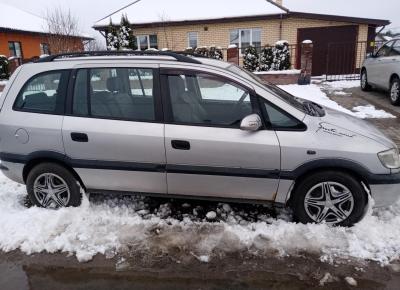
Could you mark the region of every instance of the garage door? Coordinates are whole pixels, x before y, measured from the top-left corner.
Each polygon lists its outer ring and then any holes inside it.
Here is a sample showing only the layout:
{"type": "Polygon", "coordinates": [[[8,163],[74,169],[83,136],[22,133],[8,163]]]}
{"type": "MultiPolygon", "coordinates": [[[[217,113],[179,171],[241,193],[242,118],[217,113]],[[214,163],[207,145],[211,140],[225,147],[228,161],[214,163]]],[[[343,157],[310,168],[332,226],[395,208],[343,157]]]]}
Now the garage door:
{"type": "MultiPolygon", "coordinates": [[[[314,44],[313,61],[312,75],[317,76],[325,74],[340,74],[351,73],[354,69],[356,57],[356,46],[358,31],[358,25],[350,25],[348,26],[320,27],[316,28],[306,28],[298,29],[298,44],[299,50],[301,49],[301,43],[305,40],[312,40],[314,44]],[[339,61],[341,63],[340,67],[333,65],[339,61]]],[[[299,51],[297,64],[300,64],[300,51],[299,51]]]]}

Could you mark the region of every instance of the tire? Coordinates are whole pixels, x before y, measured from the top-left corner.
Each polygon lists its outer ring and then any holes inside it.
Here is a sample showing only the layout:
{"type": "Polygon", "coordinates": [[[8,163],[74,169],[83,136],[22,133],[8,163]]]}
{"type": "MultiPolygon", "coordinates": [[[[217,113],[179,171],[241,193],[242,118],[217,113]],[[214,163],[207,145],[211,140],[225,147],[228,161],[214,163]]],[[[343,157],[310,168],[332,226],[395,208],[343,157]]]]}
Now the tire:
{"type": "Polygon", "coordinates": [[[56,209],[64,207],[77,207],[81,205],[82,198],[81,189],[78,182],[71,172],[62,166],[54,163],[42,163],[33,168],[28,175],[26,185],[29,198],[33,204],[39,207],[52,209],[56,209]]]}
{"type": "Polygon", "coordinates": [[[303,223],[320,223],[325,222],[334,226],[341,226],[350,227],[360,221],[364,216],[368,201],[368,196],[360,182],[350,175],[339,171],[325,171],[310,175],[299,183],[294,192],[292,205],[296,221],[303,223]],[[328,191],[332,193],[329,194],[331,201],[327,203],[323,193],[328,191]],[[349,193],[344,194],[347,190],[349,193]]]}
{"type": "Polygon", "coordinates": [[[361,83],[361,90],[364,91],[371,91],[372,89],[373,88],[369,85],[368,81],[368,77],[366,69],[363,69],[361,73],[361,79],[360,77],[361,83]]]}
{"type": "Polygon", "coordinates": [[[396,77],[391,81],[389,93],[391,103],[396,106],[399,106],[400,104],[400,79],[396,77]]]}

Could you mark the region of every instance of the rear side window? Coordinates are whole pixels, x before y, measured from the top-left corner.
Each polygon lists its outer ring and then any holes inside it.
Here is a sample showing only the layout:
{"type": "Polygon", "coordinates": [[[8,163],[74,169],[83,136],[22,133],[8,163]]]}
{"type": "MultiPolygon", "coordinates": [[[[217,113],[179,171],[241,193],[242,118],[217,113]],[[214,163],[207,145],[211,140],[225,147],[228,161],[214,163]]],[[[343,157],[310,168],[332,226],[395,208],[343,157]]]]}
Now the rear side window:
{"type": "Polygon", "coordinates": [[[74,88],[73,107],[73,114],[77,116],[138,121],[155,121],[154,90],[153,69],[125,68],[97,68],[95,69],[80,69],[77,74],[74,88]]]}
{"type": "Polygon", "coordinates": [[[18,96],[14,105],[14,110],[50,114],[63,114],[69,75],[69,71],[55,71],[43,73],[33,77],[23,87],[18,96]]]}

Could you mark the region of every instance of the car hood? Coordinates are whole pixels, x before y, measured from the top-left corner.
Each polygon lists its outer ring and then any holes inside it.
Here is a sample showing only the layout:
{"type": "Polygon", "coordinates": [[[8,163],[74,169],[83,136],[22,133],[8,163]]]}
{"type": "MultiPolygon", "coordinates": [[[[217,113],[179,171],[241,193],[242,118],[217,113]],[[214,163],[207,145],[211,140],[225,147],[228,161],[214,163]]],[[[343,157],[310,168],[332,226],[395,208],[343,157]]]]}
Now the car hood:
{"type": "Polygon", "coordinates": [[[397,147],[395,143],[380,130],[373,125],[366,121],[345,113],[335,110],[324,107],[326,114],[325,116],[321,118],[322,122],[329,124],[347,131],[349,131],[373,140],[385,146],[389,149],[397,147]]]}

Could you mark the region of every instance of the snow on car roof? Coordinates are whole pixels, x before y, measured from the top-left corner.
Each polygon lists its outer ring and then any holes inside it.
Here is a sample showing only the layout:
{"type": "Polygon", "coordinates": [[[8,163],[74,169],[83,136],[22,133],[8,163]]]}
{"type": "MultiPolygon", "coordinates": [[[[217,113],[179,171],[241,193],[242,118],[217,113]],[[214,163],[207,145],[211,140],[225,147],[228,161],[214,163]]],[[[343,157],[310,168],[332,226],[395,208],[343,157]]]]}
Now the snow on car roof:
{"type": "Polygon", "coordinates": [[[109,25],[111,19],[114,24],[119,24],[121,20],[122,15],[127,15],[129,21],[133,24],[143,24],[160,22],[187,21],[211,19],[217,19],[235,17],[281,14],[286,12],[277,6],[265,0],[249,0],[245,2],[228,0],[183,0],[165,0],[161,1],[157,0],[139,0],[112,14],[107,16],[95,23],[94,27],[100,27],[109,25]]]}

